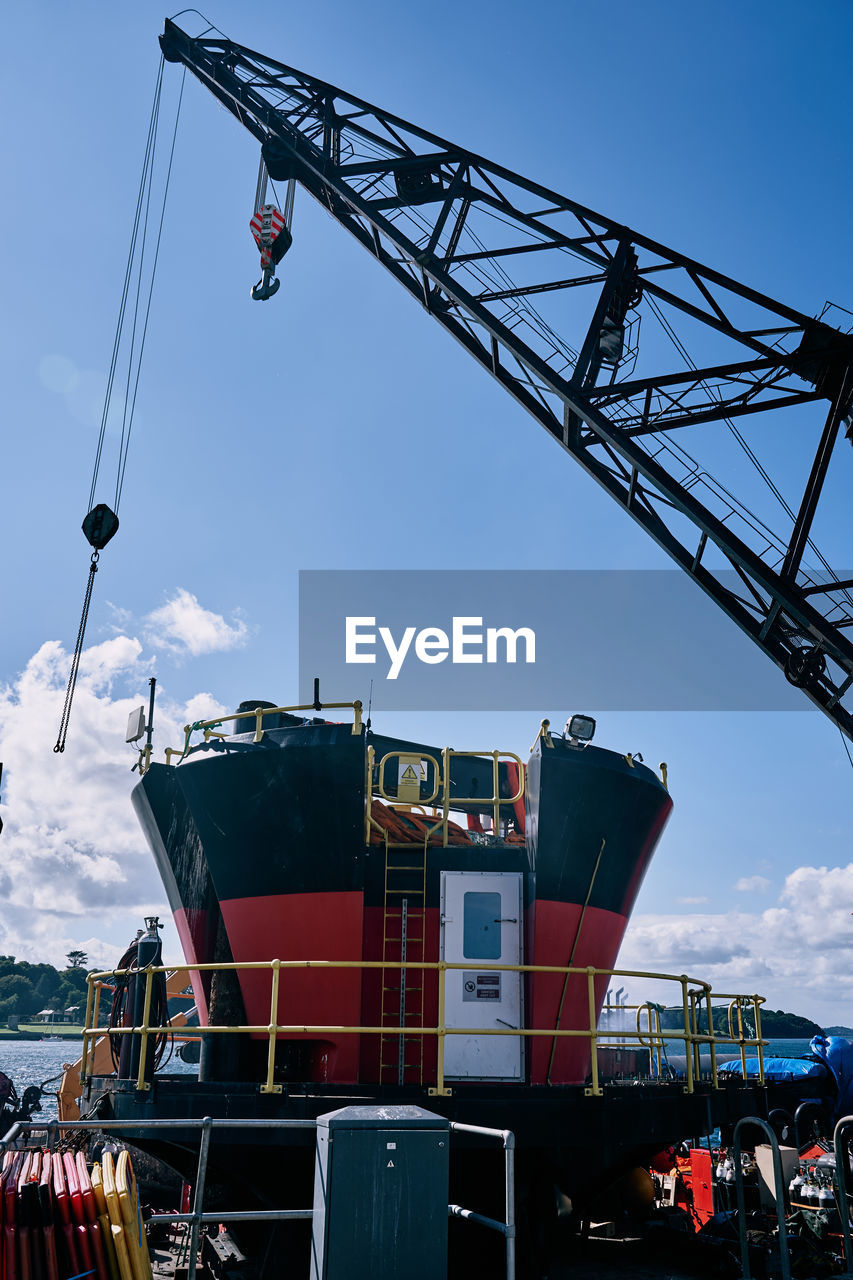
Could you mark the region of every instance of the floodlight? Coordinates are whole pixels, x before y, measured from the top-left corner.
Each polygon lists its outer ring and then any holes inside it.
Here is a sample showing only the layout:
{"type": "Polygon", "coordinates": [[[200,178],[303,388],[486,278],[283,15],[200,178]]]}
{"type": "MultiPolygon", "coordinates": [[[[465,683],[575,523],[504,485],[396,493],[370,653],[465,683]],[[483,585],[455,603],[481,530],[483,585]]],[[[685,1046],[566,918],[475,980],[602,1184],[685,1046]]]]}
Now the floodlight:
{"type": "Polygon", "coordinates": [[[596,726],[596,720],[589,716],[577,714],[572,716],[566,726],[566,735],[576,743],[582,742],[587,743],[593,739],[596,726]]]}

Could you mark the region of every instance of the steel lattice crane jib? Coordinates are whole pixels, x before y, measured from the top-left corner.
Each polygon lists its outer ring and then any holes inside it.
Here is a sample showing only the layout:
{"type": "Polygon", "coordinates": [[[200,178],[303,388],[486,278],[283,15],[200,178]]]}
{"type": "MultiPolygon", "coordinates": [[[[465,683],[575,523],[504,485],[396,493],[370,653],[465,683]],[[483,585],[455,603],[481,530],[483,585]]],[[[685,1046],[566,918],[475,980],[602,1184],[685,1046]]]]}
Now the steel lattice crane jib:
{"type": "MultiPolygon", "coordinates": [[[[829,567],[810,535],[836,441],[853,430],[853,335],[811,317],[579,203],[318,79],[212,32],[195,39],[168,20],[160,42],[166,61],[185,65],[258,141],[271,181],[299,182],[490,373],[846,735],[853,739],[853,580],[841,580],[829,567]],[[744,440],[735,421],[791,411],[811,416],[817,446],[797,506],[789,506],[744,440]],[[785,530],[780,534],[696,462],[681,444],[686,428],[708,423],[728,429],[783,508],[785,530]],[[644,319],[663,331],[678,355],[664,366],[644,319]],[[705,352],[694,360],[675,326],[677,321],[704,341],[705,352]],[[559,303],[565,308],[554,323],[539,309],[559,303]],[[728,575],[709,564],[711,547],[721,554],[728,575]],[[568,312],[574,329],[571,343],[558,329],[568,312]]],[[[273,279],[265,273],[252,296],[273,296],[273,279]]]]}

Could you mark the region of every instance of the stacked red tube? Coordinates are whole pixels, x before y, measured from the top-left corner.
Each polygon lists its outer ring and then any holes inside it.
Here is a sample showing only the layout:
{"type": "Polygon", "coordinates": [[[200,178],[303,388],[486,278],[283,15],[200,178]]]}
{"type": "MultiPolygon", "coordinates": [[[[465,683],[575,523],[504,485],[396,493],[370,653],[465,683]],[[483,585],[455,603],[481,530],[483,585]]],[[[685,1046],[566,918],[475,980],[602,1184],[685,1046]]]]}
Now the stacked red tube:
{"type": "Polygon", "coordinates": [[[112,1240],[105,1236],[98,1220],[98,1209],[85,1157],[82,1153],[37,1151],[7,1151],[0,1176],[0,1280],[120,1280],[120,1273],[112,1240]]]}

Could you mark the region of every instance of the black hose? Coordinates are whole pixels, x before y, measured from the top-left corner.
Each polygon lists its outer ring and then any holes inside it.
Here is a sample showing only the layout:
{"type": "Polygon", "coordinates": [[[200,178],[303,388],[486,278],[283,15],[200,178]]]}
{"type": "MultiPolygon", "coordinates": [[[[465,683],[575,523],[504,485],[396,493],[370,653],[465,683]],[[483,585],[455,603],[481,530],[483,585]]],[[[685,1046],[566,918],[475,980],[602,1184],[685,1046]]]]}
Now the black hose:
{"type": "MultiPolygon", "coordinates": [[[[115,977],[109,1021],[109,1028],[117,1028],[133,1024],[132,1010],[128,996],[137,979],[136,975],[144,973],[138,964],[139,937],[128,948],[119,961],[118,969],[125,971],[115,977]]],[[[153,978],[150,1010],[148,1025],[167,1028],[171,1025],[168,1014],[165,975],[157,972],[153,978]]],[[[153,1063],[155,1071],[161,1065],[170,1036],[164,1031],[154,1038],[153,1063]]],[[[109,1038],[111,1055],[114,1068],[119,1073],[122,1042],[127,1039],[127,1035],[111,1034],[109,1038]]]]}

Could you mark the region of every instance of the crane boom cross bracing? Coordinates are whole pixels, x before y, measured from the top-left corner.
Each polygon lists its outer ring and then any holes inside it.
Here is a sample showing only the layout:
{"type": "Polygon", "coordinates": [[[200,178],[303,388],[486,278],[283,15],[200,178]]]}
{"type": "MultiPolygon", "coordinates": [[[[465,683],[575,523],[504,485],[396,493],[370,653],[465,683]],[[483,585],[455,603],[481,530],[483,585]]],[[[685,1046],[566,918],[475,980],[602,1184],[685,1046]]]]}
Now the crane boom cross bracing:
{"type": "Polygon", "coordinates": [[[841,427],[850,427],[853,398],[853,336],[806,315],[571,200],[306,74],[217,36],[192,38],[168,20],[160,43],[167,61],[182,62],[259,141],[271,177],[297,179],[563,446],[849,738],[853,738],[853,713],[843,701],[853,686],[852,582],[839,580],[822,560],[818,572],[804,566],[818,502],[841,427]],[[791,531],[779,536],[695,463],[678,442],[686,427],[725,422],[744,445],[733,420],[817,403],[829,404],[798,510],[786,507],[791,531]],[[663,362],[654,343],[636,338],[642,314],[652,314],[675,344],[686,369],[663,362]],[[558,300],[581,336],[579,349],[572,348],[528,300],[558,300]],[[697,369],[668,318],[672,315],[702,338],[708,361],[697,369]],[[708,542],[717,547],[736,577],[710,569],[703,560],[708,542]]]}

